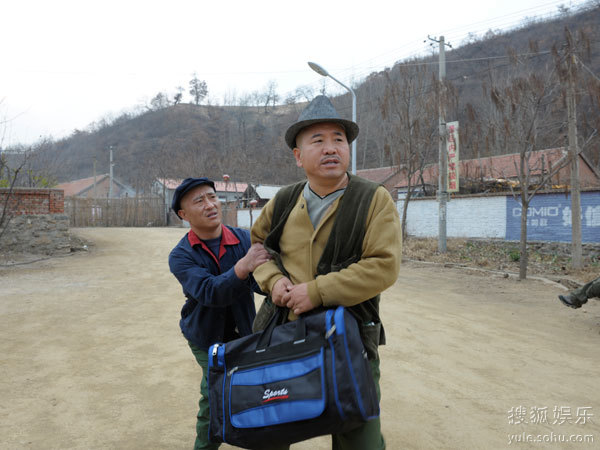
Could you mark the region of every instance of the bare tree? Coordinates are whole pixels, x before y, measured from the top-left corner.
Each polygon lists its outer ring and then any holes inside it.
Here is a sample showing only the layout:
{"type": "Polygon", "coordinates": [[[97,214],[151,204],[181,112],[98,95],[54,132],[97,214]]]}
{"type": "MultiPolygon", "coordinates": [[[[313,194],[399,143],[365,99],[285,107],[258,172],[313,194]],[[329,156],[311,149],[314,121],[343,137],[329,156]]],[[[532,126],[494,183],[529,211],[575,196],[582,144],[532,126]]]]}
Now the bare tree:
{"type": "Polygon", "coordinates": [[[383,96],[380,100],[380,106],[384,139],[384,151],[391,156],[392,166],[398,172],[402,172],[408,183],[408,190],[403,204],[402,221],[403,237],[406,237],[406,223],[408,204],[417,187],[413,185],[416,173],[422,173],[425,164],[434,151],[436,139],[436,125],[432,119],[435,115],[437,108],[435,94],[427,80],[425,66],[407,65],[400,65],[393,79],[388,71],[385,75],[386,83],[383,96]]]}
{"type": "Polygon", "coordinates": [[[275,80],[270,80],[267,84],[263,93],[262,94],[262,101],[264,108],[264,112],[267,113],[270,106],[274,108],[279,100],[279,96],[277,92],[277,84],[275,80]]]}
{"type": "Polygon", "coordinates": [[[188,91],[193,98],[195,105],[199,105],[201,101],[205,98],[208,93],[207,83],[203,80],[199,80],[195,72],[192,78],[189,83],[190,90],[188,91]]]}
{"type": "Polygon", "coordinates": [[[171,105],[171,101],[169,99],[167,94],[162,92],[158,92],[155,97],[151,99],[148,109],[152,111],[155,111],[169,107],[171,105]]]}
{"type": "Polygon", "coordinates": [[[284,103],[286,105],[292,105],[296,104],[297,100],[297,96],[293,93],[289,93],[285,96],[284,103]]]}
{"type": "Polygon", "coordinates": [[[527,238],[527,214],[530,203],[537,192],[545,186],[549,185],[552,179],[569,161],[566,154],[552,164],[540,157],[537,151],[539,137],[552,123],[553,109],[556,103],[559,86],[555,71],[550,68],[544,73],[531,73],[513,78],[504,85],[496,84],[490,88],[489,95],[497,114],[489,118],[489,126],[494,129],[504,149],[503,154],[517,152],[519,156],[515,166],[519,184],[514,187],[510,185],[514,200],[521,203],[520,238],[520,262],[519,279],[526,279],[528,261],[527,238]]]}
{"type": "Polygon", "coordinates": [[[0,206],[2,209],[0,212],[0,242],[8,227],[10,222],[17,213],[20,206],[20,198],[14,195],[15,189],[32,155],[31,151],[4,151],[0,152],[0,187],[2,196],[0,198],[0,206]]]}
{"type": "Polygon", "coordinates": [[[173,104],[176,105],[177,105],[182,102],[184,89],[182,86],[178,86],[175,90],[176,90],[176,92],[173,99],[173,104]]]}
{"type": "Polygon", "coordinates": [[[310,102],[314,97],[314,90],[311,86],[307,85],[303,85],[296,88],[295,93],[295,97],[298,99],[302,99],[302,101],[310,102]]]}

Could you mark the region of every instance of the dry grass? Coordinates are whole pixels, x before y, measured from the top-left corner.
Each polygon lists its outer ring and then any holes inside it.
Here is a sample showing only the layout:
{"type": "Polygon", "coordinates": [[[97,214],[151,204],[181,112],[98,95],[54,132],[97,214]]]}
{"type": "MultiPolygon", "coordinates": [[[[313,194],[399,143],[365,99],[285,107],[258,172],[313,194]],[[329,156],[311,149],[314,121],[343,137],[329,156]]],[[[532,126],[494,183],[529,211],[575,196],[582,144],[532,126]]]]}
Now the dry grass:
{"type": "MultiPolygon", "coordinates": [[[[488,240],[478,240],[454,238],[447,240],[447,253],[438,253],[438,238],[422,238],[408,237],[405,241],[403,247],[403,259],[433,262],[444,264],[448,263],[493,270],[504,271],[508,273],[519,273],[519,244],[488,240]]],[[[530,249],[529,254],[528,275],[543,276],[566,284],[571,286],[583,283],[600,276],[600,255],[584,258],[584,267],[578,271],[571,267],[570,257],[558,254],[552,254],[530,249]]]]}

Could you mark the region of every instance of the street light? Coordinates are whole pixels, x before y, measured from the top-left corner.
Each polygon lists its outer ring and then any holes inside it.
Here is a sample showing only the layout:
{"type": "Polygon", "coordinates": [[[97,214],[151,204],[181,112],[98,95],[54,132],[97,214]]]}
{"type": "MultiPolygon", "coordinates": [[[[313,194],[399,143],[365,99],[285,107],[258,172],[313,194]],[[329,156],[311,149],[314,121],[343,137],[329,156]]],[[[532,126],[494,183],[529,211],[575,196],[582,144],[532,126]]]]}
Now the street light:
{"type": "MultiPolygon", "coordinates": [[[[331,75],[328,71],[318,64],[313,62],[308,62],[309,67],[313,70],[320,75],[325,77],[329,77],[336,82],[346,89],[351,93],[352,97],[352,121],[356,123],[356,96],[353,90],[349,87],[344,84],[331,75]]],[[[352,143],[352,174],[356,174],[356,138],[352,143]]]]}
{"type": "Polygon", "coordinates": [[[254,208],[258,203],[259,202],[255,199],[251,199],[249,203],[250,207],[250,212],[249,210],[250,216],[250,226],[252,229],[253,221],[253,215],[252,213],[254,208]]]}

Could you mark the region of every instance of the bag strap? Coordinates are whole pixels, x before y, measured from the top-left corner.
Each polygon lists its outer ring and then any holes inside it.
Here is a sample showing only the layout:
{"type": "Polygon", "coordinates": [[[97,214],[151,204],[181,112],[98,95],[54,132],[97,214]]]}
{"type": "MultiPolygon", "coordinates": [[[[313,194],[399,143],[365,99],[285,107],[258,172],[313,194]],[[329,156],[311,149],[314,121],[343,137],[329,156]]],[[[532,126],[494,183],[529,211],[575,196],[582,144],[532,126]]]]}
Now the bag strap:
{"type": "MultiPolygon", "coordinates": [[[[271,318],[265,329],[261,333],[256,346],[256,351],[257,353],[265,351],[267,347],[269,347],[273,332],[276,327],[286,322],[287,316],[287,308],[277,306],[277,310],[271,318]]],[[[294,321],[295,325],[295,330],[293,342],[295,344],[304,342],[306,338],[306,325],[303,317],[299,316],[298,320],[294,321]]]]}
{"type": "Polygon", "coordinates": [[[269,233],[265,239],[264,244],[265,249],[270,253],[281,272],[289,279],[289,275],[281,261],[279,242],[286,222],[290,214],[296,203],[296,201],[303,189],[307,181],[303,181],[298,183],[287,186],[281,189],[276,195],[274,199],[274,205],[273,214],[271,220],[271,225],[269,233]]]}

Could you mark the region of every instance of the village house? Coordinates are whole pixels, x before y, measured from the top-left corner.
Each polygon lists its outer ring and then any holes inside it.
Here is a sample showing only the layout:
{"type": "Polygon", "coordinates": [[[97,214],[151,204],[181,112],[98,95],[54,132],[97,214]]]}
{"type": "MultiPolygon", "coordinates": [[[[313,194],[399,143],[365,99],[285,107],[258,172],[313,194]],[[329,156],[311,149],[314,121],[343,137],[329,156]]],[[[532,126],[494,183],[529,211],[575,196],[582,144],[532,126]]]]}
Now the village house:
{"type": "MultiPolygon", "coordinates": [[[[220,201],[224,203],[240,202],[243,198],[244,194],[248,187],[247,183],[236,182],[232,181],[215,181],[215,189],[220,201]]],[[[161,178],[155,180],[152,186],[152,193],[160,196],[165,199],[165,204],[170,207],[175,190],[181,183],[184,179],[171,179],[161,178]]]]}
{"type": "MultiPolygon", "coordinates": [[[[230,224],[235,223],[234,218],[236,209],[242,207],[243,200],[245,191],[248,189],[248,184],[244,183],[227,180],[228,181],[214,181],[217,195],[222,204],[225,223],[230,224]]],[[[180,224],[181,220],[170,210],[174,193],[177,187],[182,183],[183,179],[171,179],[161,178],[155,180],[150,191],[154,194],[164,198],[164,206],[167,213],[167,225],[180,224]]],[[[188,226],[187,221],[182,224],[188,226]]]]}
{"type": "Polygon", "coordinates": [[[64,197],[105,198],[118,198],[135,197],[136,193],[132,187],[112,177],[112,193],[111,190],[111,180],[109,174],[102,174],[94,177],[80,179],[58,184],[54,189],[62,189],[64,192],[64,197]]]}
{"type": "Polygon", "coordinates": [[[247,189],[244,193],[243,198],[243,208],[250,208],[250,200],[256,200],[255,208],[262,208],[269,200],[273,198],[276,194],[282,187],[278,185],[267,185],[261,184],[255,185],[249,184],[247,189]]]}
{"type": "MultiPolygon", "coordinates": [[[[459,161],[459,185],[461,194],[507,191],[513,186],[518,186],[519,176],[520,155],[516,153],[476,159],[463,160],[459,161]]],[[[530,183],[534,185],[540,182],[543,176],[553,170],[558,164],[562,164],[568,156],[567,151],[563,148],[532,151],[529,159],[530,177],[530,183]]],[[[426,166],[422,172],[415,173],[411,179],[411,189],[419,195],[434,195],[438,185],[439,164],[431,164],[426,166]]],[[[580,185],[582,189],[600,187],[600,174],[583,154],[579,154],[579,171],[580,185]]],[[[570,184],[570,166],[568,163],[555,174],[545,188],[550,189],[566,189],[570,184]]],[[[397,199],[405,198],[408,191],[408,178],[403,173],[395,186],[397,192],[397,199]]]]}
{"type": "Polygon", "coordinates": [[[402,179],[403,175],[400,166],[391,166],[378,168],[357,170],[356,174],[361,177],[374,182],[382,184],[390,193],[394,199],[397,198],[397,190],[396,186],[402,179]]]}

